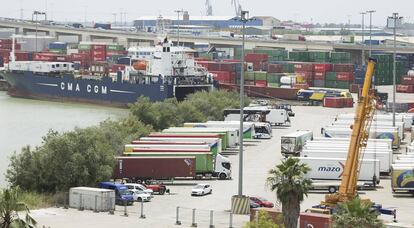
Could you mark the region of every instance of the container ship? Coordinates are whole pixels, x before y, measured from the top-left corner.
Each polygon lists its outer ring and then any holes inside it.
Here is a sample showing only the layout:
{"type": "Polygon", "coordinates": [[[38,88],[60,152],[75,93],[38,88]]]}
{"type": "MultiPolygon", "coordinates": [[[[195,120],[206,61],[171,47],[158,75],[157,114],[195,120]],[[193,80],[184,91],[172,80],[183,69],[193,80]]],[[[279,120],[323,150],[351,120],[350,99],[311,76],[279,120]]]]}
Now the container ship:
{"type": "Polygon", "coordinates": [[[127,106],[128,103],[133,103],[141,96],[147,97],[152,101],[161,101],[165,99],[175,97],[180,100],[190,93],[200,90],[211,90],[213,87],[213,82],[207,70],[201,66],[197,65],[191,55],[184,53],[171,53],[171,43],[165,38],[157,47],[151,59],[143,63],[131,66],[126,66],[124,70],[116,72],[116,77],[111,77],[107,75],[76,75],[74,63],[70,62],[17,61],[14,61],[14,56],[12,52],[11,57],[11,61],[1,74],[11,86],[8,92],[11,96],[27,98],[94,103],[115,106],[127,106]]]}

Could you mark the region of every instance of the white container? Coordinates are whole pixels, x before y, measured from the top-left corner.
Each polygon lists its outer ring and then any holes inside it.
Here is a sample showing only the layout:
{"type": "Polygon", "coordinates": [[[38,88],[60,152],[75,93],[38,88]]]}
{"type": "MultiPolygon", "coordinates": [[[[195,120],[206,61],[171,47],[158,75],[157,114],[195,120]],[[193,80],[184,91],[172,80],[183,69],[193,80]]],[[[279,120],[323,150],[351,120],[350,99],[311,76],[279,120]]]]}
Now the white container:
{"type": "Polygon", "coordinates": [[[267,106],[252,106],[244,108],[244,110],[250,110],[255,111],[253,110],[264,111],[270,111],[269,114],[266,115],[266,120],[264,120],[268,122],[272,125],[278,125],[276,126],[283,125],[290,125],[290,119],[286,110],[284,109],[274,109],[270,108],[267,106]]]}
{"type": "Polygon", "coordinates": [[[239,134],[238,129],[234,128],[191,128],[177,127],[173,127],[171,128],[165,129],[161,132],[166,133],[226,133],[226,136],[228,140],[228,146],[230,147],[234,147],[238,144],[239,140],[239,134]]]}
{"type": "MultiPolygon", "coordinates": [[[[183,127],[200,128],[240,128],[240,123],[233,122],[229,121],[216,121],[212,122],[208,122],[200,123],[202,122],[196,123],[184,123],[183,127]]],[[[250,133],[252,137],[255,135],[255,128],[253,123],[245,122],[243,124],[243,134],[247,134],[250,133]]]]}
{"type": "MultiPolygon", "coordinates": [[[[406,129],[409,129],[412,124],[413,126],[413,120],[414,116],[412,114],[402,113],[397,113],[396,116],[396,121],[403,122],[406,129]]],[[[373,121],[374,121],[385,122],[383,121],[392,122],[393,120],[393,115],[391,114],[377,114],[373,116],[373,121]]],[[[354,120],[355,116],[355,114],[353,113],[348,113],[344,114],[340,114],[336,117],[336,121],[337,120],[349,119],[354,120]]]]}
{"type": "Polygon", "coordinates": [[[280,80],[280,83],[286,85],[292,85],[296,84],[296,76],[282,76],[280,80]]]}
{"type": "MultiPolygon", "coordinates": [[[[311,170],[306,174],[306,178],[317,180],[341,180],[345,165],[346,159],[342,158],[334,158],[302,157],[297,158],[304,164],[308,165],[311,170]]],[[[360,171],[358,181],[363,181],[375,185],[379,183],[380,171],[380,167],[379,160],[365,159],[362,162],[360,171]]]]}
{"type": "MultiPolygon", "coordinates": [[[[363,159],[375,159],[379,160],[380,170],[381,173],[388,173],[391,171],[392,153],[386,152],[378,152],[366,151],[363,156],[363,159]]],[[[346,159],[348,155],[348,151],[342,150],[305,150],[300,153],[301,157],[312,157],[333,158],[341,158],[346,159]]]]}
{"type": "Polygon", "coordinates": [[[300,152],[307,141],[312,140],[313,136],[313,132],[311,131],[298,131],[282,136],[281,137],[281,153],[284,154],[297,154],[300,152]]]}
{"type": "Polygon", "coordinates": [[[89,210],[104,211],[115,210],[115,191],[111,190],[98,188],[82,187],[74,187],[70,188],[69,195],[69,207],[73,208],[89,210]]]}
{"type": "MultiPolygon", "coordinates": [[[[341,143],[346,143],[348,146],[350,142],[350,138],[340,138],[334,137],[330,138],[324,137],[313,137],[315,138],[311,141],[308,141],[308,143],[316,142],[320,142],[329,144],[343,142],[341,143]]],[[[390,139],[377,139],[369,138],[367,144],[368,146],[372,144],[374,144],[374,145],[381,142],[381,143],[385,143],[387,144],[389,149],[392,149],[392,140],[390,139]]]]}
{"type": "MultiPolygon", "coordinates": [[[[348,149],[349,147],[349,143],[343,143],[339,142],[335,143],[318,142],[308,141],[303,147],[304,149],[308,149],[327,148],[343,148],[348,149]]],[[[391,151],[387,144],[368,144],[366,148],[367,149],[386,150],[388,151],[389,150],[391,151]]]]}
{"type": "Polygon", "coordinates": [[[152,141],[171,142],[197,142],[211,144],[217,144],[218,148],[223,148],[222,141],[220,138],[181,138],[178,136],[176,137],[170,137],[172,138],[164,137],[141,137],[140,140],[143,141],[152,141]]]}
{"type": "MultiPolygon", "coordinates": [[[[272,136],[272,129],[270,124],[266,122],[244,122],[243,125],[248,125],[252,124],[254,129],[254,136],[256,136],[260,134],[268,134],[270,139],[272,136]]],[[[211,123],[220,124],[224,124],[225,126],[230,125],[235,126],[239,126],[241,122],[237,121],[209,121],[206,123],[210,124],[211,123]]]]}
{"type": "MultiPolygon", "coordinates": [[[[371,130],[380,129],[389,129],[389,128],[393,129],[393,123],[389,121],[377,122],[379,121],[375,121],[371,123],[370,128],[371,130]]],[[[332,126],[341,127],[349,127],[353,125],[354,124],[353,120],[340,120],[332,123],[332,126]]],[[[404,139],[404,122],[396,122],[395,125],[397,128],[399,133],[399,137],[402,139],[404,139]]]]}

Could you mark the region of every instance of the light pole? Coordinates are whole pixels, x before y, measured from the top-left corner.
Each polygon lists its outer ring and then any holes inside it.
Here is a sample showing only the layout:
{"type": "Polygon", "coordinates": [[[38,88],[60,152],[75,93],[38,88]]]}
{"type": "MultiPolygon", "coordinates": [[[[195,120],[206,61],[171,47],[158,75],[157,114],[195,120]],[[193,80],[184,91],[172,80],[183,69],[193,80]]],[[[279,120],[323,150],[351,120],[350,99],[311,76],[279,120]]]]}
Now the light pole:
{"type": "Polygon", "coordinates": [[[184,10],[182,9],[180,10],[176,10],[173,12],[177,13],[177,30],[178,28],[177,33],[177,46],[179,46],[180,40],[180,13],[184,13],[184,10]]]}
{"type": "Polygon", "coordinates": [[[38,34],[37,36],[38,30],[38,15],[45,15],[45,21],[46,19],[46,12],[37,11],[33,11],[32,16],[32,23],[33,21],[33,16],[35,15],[36,22],[35,25],[35,50],[37,53],[37,45],[38,47],[37,42],[38,44],[37,38],[38,34]]]}
{"type": "Polygon", "coordinates": [[[364,41],[364,35],[365,31],[364,30],[364,26],[365,16],[366,12],[362,12],[360,13],[362,16],[362,22],[361,26],[362,30],[362,36],[361,47],[362,53],[361,57],[362,65],[365,65],[365,55],[364,44],[365,46],[364,41]]]}
{"type": "Polygon", "coordinates": [[[239,151],[239,174],[238,191],[238,195],[241,196],[243,195],[242,187],[243,185],[243,126],[244,118],[243,120],[244,114],[244,66],[245,58],[244,54],[245,50],[245,31],[246,23],[255,19],[249,18],[249,11],[243,11],[242,9],[241,14],[239,21],[243,23],[242,24],[242,48],[241,67],[240,88],[240,119],[239,140],[240,141],[239,146],[240,150],[239,151]]]}
{"type": "Polygon", "coordinates": [[[372,14],[376,12],[375,10],[370,10],[365,13],[368,13],[370,14],[370,37],[369,52],[369,57],[371,57],[372,53],[372,14]]]}
{"type": "Polygon", "coordinates": [[[393,127],[395,127],[395,123],[396,101],[396,29],[400,27],[402,22],[402,17],[400,17],[399,18],[398,13],[393,13],[393,16],[389,17],[388,18],[387,23],[387,27],[393,29],[394,39],[394,44],[393,63],[393,104],[392,108],[393,114],[393,127]]]}

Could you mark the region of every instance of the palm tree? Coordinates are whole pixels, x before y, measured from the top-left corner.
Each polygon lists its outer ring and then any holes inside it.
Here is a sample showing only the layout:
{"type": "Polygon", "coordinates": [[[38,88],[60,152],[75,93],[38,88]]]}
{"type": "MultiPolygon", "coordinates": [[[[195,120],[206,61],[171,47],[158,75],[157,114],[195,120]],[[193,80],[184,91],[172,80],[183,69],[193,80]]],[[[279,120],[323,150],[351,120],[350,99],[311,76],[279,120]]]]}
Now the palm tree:
{"type": "Polygon", "coordinates": [[[384,227],[382,221],[378,219],[379,213],[371,207],[372,203],[364,201],[357,197],[355,199],[339,204],[337,208],[337,212],[333,215],[334,223],[334,227],[348,228],[363,228],[367,227],[374,228],[384,227]]]}
{"type": "Polygon", "coordinates": [[[29,215],[30,212],[28,208],[25,203],[18,201],[19,197],[19,189],[15,188],[5,189],[0,191],[0,228],[5,228],[20,227],[29,228],[36,226],[37,222],[29,215]],[[25,215],[24,219],[20,217],[18,211],[24,211],[26,215],[25,215]]]}
{"type": "Polygon", "coordinates": [[[291,157],[285,160],[282,160],[282,164],[278,165],[273,169],[269,170],[269,175],[267,179],[267,184],[272,191],[276,191],[277,198],[282,204],[283,221],[286,228],[296,228],[299,215],[300,211],[300,204],[304,199],[304,197],[308,192],[311,186],[311,180],[305,178],[305,174],[311,169],[304,164],[301,164],[297,158],[291,157]]]}

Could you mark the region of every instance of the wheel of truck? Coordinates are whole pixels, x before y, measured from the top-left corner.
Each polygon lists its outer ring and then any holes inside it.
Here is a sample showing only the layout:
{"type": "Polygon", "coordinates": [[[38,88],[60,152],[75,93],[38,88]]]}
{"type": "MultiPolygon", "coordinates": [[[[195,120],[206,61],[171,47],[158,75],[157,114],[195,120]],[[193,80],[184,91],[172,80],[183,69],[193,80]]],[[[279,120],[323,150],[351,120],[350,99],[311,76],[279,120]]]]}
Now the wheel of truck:
{"type": "Polygon", "coordinates": [[[225,180],[227,177],[228,176],[224,173],[220,173],[219,176],[220,181],[221,180],[225,180]]]}
{"type": "Polygon", "coordinates": [[[164,195],[165,193],[165,188],[161,188],[159,191],[160,196],[161,195],[164,195]]]}
{"type": "Polygon", "coordinates": [[[140,197],[136,199],[138,200],[136,201],[141,202],[142,200],[142,198],[140,197]]]}
{"type": "Polygon", "coordinates": [[[338,189],[334,186],[329,186],[328,188],[328,192],[332,194],[336,192],[337,190],[338,189]]]}

